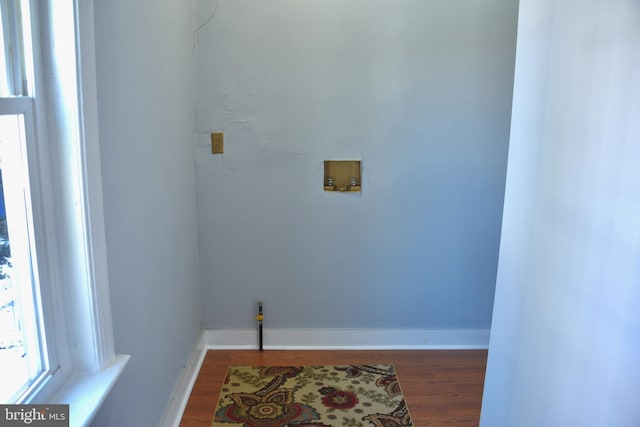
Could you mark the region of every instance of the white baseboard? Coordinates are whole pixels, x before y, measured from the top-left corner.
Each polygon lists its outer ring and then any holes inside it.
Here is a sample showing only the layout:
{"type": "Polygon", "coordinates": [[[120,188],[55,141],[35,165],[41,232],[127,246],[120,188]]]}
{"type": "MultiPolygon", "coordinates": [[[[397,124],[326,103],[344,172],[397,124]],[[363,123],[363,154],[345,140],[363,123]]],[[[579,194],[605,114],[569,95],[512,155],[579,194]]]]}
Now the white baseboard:
{"type": "MultiPolygon", "coordinates": [[[[488,349],[490,329],[452,330],[416,329],[271,329],[264,332],[264,349],[307,350],[345,350],[349,349],[362,350],[443,350],[488,349]]],[[[178,427],[192,389],[208,349],[258,349],[258,335],[257,330],[204,330],[185,367],[165,414],[163,427],[178,427]]]]}
{"type": "MultiPolygon", "coordinates": [[[[450,330],[422,329],[270,329],[264,331],[264,349],[294,349],[299,350],[312,349],[316,350],[359,349],[431,350],[450,349],[488,349],[490,329],[450,330]]],[[[205,347],[211,349],[258,349],[258,335],[257,330],[205,330],[205,347]]]]}
{"type": "Polygon", "coordinates": [[[172,398],[165,412],[162,427],[179,427],[180,422],[188,401],[190,395],[205,357],[207,350],[205,346],[205,333],[203,331],[185,366],[184,370],[172,395],[172,398]]]}

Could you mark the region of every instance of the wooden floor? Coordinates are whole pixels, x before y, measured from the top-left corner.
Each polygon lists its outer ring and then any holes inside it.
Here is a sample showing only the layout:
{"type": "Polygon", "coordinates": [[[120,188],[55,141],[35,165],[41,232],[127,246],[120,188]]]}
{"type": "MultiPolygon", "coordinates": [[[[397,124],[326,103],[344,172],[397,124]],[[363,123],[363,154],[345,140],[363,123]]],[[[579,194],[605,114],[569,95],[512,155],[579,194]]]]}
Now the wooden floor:
{"type": "Polygon", "coordinates": [[[229,365],[303,365],[344,364],[394,364],[397,374],[414,426],[478,426],[487,354],[484,350],[444,351],[292,351],[268,350],[263,352],[240,350],[209,350],[206,356],[185,410],[180,426],[189,427],[210,427],[219,393],[229,365]]]}

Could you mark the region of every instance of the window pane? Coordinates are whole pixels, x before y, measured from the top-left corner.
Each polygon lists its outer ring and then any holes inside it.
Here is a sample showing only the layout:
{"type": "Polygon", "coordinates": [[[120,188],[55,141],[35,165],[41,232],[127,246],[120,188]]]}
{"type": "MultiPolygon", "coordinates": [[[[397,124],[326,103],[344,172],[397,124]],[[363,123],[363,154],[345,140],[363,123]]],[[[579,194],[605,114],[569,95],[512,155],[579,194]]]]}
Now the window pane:
{"type": "Polygon", "coordinates": [[[9,77],[10,75],[8,71],[10,68],[7,63],[7,55],[11,52],[7,50],[8,44],[5,39],[4,30],[6,26],[4,22],[6,18],[7,12],[4,7],[0,7],[0,27],[0,97],[6,97],[12,95],[11,85],[9,77]]]}
{"type": "Polygon", "coordinates": [[[0,403],[16,402],[31,386],[35,384],[46,368],[41,320],[34,245],[25,144],[24,120],[22,115],[0,115],[0,372],[0,403]]]}
{"type": "Polygon", "coordinates": [[[29,18],[29,5],[28,0],[0,0],[0,97],[17,96],[27,96],[33,94],[31,83],[33,79],[33,62],[31,56],[24,53],[31,52],[31,36],[29,18]]]}

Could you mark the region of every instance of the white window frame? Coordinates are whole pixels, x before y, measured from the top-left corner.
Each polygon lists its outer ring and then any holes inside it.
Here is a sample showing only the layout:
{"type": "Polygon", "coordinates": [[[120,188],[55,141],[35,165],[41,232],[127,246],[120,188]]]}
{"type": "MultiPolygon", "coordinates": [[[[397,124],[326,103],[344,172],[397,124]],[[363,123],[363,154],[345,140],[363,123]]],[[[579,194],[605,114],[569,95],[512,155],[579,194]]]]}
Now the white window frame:
{"type": "Polygon", "coordinates": [[[34,100],[27,98],[17,101],[32,105],[37,145],[35,153],[29,153],[30,159],[34,157],[42,202],[42,212],[53,212],[53,215],[40,216],[46,250],[45,266],[40,266],[41,274],[47,277],[42,293],[51,308],[51,316],[45,317],[45,329],[57,366],[53,367],[50,380],[26,401],[33,403],[69,403],[71,426],[83,426],[89,423],[128,361],[129,356],[115,354],[110,306],[98,135],[93,4],[92,0],[30,0],[31,11],[36,93],[34,100]]]}
{"type": "MultiPolygon", "coordinates": [[[[35,132],[34,107],[34,99],[30,97],[20,97],[0,98],[0,115],[21,116],[23,125],[23,141],[19,141],[22,146],[13,148],[20,151],[20,157],[27,161],[26,169],[29,175],[20,185],[30,185],[24,196],[27,200],[6,199],[11,204],[16,203],[20,205],[24,202],[25,206],[17,209],[20,211],[26,209],[25,227],[30,250],[29,260],[30,266],[23,265],[23,284],[31,280],[26,277],[31,272],[36,282],[33,292],[34,300],[30,302],[37,312],[34,328],[29,328],[31,333],[37,333],[38,348],[44,354],[38,355],[30,354],[29,357],[41,358],[42,364],[42,370],[36,377],[16,403],[28,402],[43,382],[53,383],[52,377],[59,364],[57,359],[58,353],[55,347],[57,341],[43,335],[39,325],[56,322],[52,314],[54,305],[48,304],[45,308],[42,304],[42,300],[51,300],[50,291],[53,285],[49,280],[47,257],[43,255],[42,259],[32,259],[33,255],[41,252],[46,254],[47,246],[46,225],[47,219],[45,213],[48,207],[41,195],[46,191],[41,184],[48,181],[39,164],[35,132]],[[29,154],[24,158],[24,150],[29,154]]],[[[7,185],[10,176],[3,176],[6,197],[8,196],[7,185]]],[[[23,179],[14,176],[13,179],[23,179]]]]}

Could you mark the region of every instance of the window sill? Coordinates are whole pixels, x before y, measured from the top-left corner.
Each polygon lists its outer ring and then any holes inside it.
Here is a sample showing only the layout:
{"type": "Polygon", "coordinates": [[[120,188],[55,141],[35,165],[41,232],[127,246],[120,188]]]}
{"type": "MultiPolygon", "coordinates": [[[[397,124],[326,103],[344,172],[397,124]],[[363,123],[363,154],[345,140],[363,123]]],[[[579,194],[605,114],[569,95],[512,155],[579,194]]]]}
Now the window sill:
{"type": "Polygon", "coordinates": [[[70,427],[77,427],[89,425],[127,364],[130,357],[129,355],[117,355],[112,364],[103,370],[95,374],[83,375],[76,375],[70,378],[54,396],[51,403],[69,404],[70,416],[70,427]]]}

